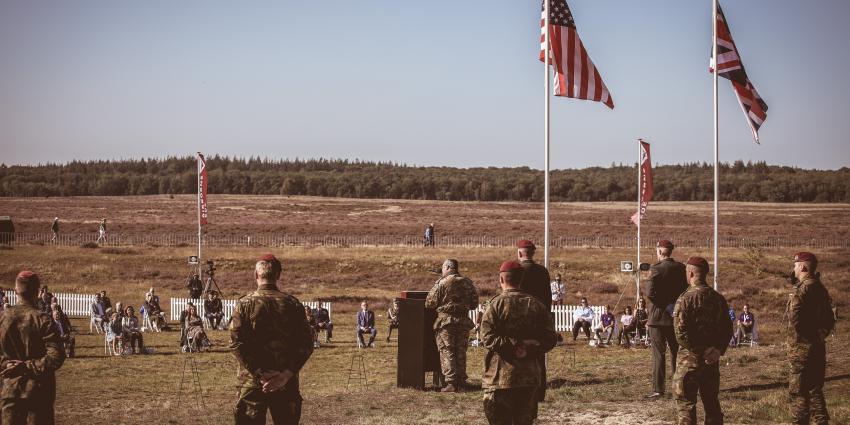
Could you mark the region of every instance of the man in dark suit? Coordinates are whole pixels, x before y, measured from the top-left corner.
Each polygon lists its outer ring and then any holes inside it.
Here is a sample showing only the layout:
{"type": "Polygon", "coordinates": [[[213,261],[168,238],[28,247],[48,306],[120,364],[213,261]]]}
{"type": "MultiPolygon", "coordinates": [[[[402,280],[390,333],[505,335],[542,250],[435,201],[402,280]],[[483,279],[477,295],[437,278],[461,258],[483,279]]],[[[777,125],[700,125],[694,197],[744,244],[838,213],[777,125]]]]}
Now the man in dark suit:
{"type": "Polygon", "coordinates": [[[651,342],[652,360],[652,393],[646,397],[652,399],[660,398],[665,392],[665,377],[666,373],[665,360],[668,344],[671,352],[671,369],[675,373],[678,350],[679,346],[674,334],[672,316],[674,306],[677,299],[688,287],[685,264],[675,261],[671,256],[675,246],[668,240],[660,240],[657,245],[656,250],[658,262],[652,265],[650,269],[650,281],[648,291],[648,298],[650,302],[648,317],[649,338],[651,342]]]}
{"type": "Polygon", "coordinates": [[[368,309],[368,304],[366,300],[361,303],[361,309],[357,315],[357,337],[360,347],[374,347],[374,343],[377,333],[375,325],[375,313],[368,309]],[[370,334],[370,339],[367,345],[364,341],[363,336],[364,332],[370,334]]]}
{"type": "MultiPolygon", "coordinates": [[[[520,282],[519,289],[535,298],[545,306],[545,311],[550,312],[550,320],[551,318],[552,294],[551,289],[551,278],[549,272],[545,266],[535,263],[533,259],[536,249],[536,247],[531,240],[520,240],[517,244],[517,257],[520,264],[524,271],[520,282]]],[[[539,368],[541,374],[538,388],[536,394],[536,401],[541,402],[545,400],[545,395],[547,383],[546,370],[545,353],[540,353],[537,357],[539,368]]],[[[535,409],[535,417],[537,413],[535,409]]]]}

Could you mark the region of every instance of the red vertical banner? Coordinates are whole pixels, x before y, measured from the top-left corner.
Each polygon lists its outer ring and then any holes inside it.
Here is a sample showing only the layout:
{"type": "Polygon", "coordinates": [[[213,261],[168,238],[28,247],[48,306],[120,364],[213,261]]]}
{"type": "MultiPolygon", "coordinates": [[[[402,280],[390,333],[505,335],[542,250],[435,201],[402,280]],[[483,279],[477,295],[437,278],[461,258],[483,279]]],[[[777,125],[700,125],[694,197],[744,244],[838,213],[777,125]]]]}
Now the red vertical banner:
{"type": "Polygon", "coordinates": [[[644,216],[649,202],[652,198],[653,194],[653,183],[651,166],[650,147],[649,143],[640,140],[640,166],[639,199],[639,210],[632,216],[631,220],[637,225],[644,216]]]}
{"type": "Polygon", "coordinates": [[[199,206],[199,221],[202,226],[208,224],[207,192],[208,180],[205,160],[202,154],[198,153],[198,184],[199,206]]]}

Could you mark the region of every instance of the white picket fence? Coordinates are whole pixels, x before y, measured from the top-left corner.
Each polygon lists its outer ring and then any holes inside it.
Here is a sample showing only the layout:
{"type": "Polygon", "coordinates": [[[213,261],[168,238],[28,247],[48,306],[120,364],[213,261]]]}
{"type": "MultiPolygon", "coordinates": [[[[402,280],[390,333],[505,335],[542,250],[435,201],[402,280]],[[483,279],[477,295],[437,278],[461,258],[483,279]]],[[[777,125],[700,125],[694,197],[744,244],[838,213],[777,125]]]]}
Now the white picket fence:
{"type": "MultiPolygon", "coordinates": [[[[53,293],[58,300],[58,302],[65,314],[71,317],[90,317],[91,310],[91,306],[95,299],[94,295],[77,294],[69,293],[53,293]]],[[[17,295],[13,290],[4,291],[7,302],[11,305],[17,304],[17,295]]]]}
{"type": "MultiPolygon", "coordinates": [[[[204,317],[205,312],[204,307],[204,303],[202,299],[181,298],[170,298],[170,320],[174,321],[178,321],[180,317],[180,313],[185,310],[189,302],[193,303],[200,317],[204,317]]],[[[229,299],[222,299],[222,304],[224,316],[223,322],[227,323],[232,315],[236,305],[237,300],[229,299]]],[[[302,302],[302,304],[308,306],[312,309],[318,308],[319,304],[317,301],[302,302]]],[[[331,302],[323,302],[322,306],[327,309],[330,315],[332,311],[331,302]]]]}
{"type": "MultiPolygon", "coordinates": [[[[555,319],[555,327],[557,332],[567,332],[572,330],[572,326],[575,321],[577,312],[580,306],[565,305],[563,306],[552,306],[551,310],[555,319]]],[[[590,306],[594,313],[594,317],[591,323],[591,330],[595,329],[600,323],[604,307],[602,306],[590,306]]],[[[475,322],[477,310],[474,309],[469,311],[469,318],[475,322]]],[[[480,304],[478,308],[482,308],[480,304]]]]}

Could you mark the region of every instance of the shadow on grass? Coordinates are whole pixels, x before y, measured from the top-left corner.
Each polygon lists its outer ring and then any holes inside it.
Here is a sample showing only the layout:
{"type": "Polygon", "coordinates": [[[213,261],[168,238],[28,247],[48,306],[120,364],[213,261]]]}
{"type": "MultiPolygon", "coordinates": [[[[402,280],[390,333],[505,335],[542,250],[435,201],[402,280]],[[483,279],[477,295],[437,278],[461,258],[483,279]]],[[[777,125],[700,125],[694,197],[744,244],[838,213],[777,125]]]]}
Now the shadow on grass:
{"type": "Polygon", "coordinates": [[[548,381],[547,388],[551,389],[555,389],[565,387],[574,387],[581,386],[596,385],[614,382],[616,379],[608,379],[590,378],[582,380],[570,380],[561,378],[558,378],[548,381]]]}
{"type": "MultiPolygon", "coordinates": [[[[772,383],[760,384],[754,384],[744,385],[723,390],[720,392],[730,393],[734,393],[748,391],[762,391],[787,387],[789,382],[785,381],[777,381],[772,383]]],[[[832,381],[850,379],[850,374],[844,374],[826,377],[825,381],[832,381]]]]}

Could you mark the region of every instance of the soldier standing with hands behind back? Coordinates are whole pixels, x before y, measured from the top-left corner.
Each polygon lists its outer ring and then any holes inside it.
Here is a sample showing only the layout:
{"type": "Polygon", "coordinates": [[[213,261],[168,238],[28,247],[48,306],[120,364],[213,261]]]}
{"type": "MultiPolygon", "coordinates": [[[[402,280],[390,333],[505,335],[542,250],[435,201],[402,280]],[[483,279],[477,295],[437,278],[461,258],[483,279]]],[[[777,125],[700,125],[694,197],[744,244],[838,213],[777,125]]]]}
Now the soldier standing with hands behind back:
{"type": "Polygon", "coordinates": [[[484,391],[483,408],[489,423],[493,425],[531,425],[535,419],[538,402],[537,392],[541,382],[540,363],[536,360],[555,346],[558,337],[550,313],[540,301],[518,289],[524,272],[523,268],[517,261],[505,261],[500,267],[500,285],[502,292],[491,300],[483,316],[481,326],[482,345],[487,349],[482,384],[484,391]]]}
{"type": "Polygon", "coordinates": [[[684,264],[676,261],[671,257],[674,246],[669,240],[660,240],[657,245],[656,250],[658,261],[650,267],[650,281],[648,291],[648,297],[651,303],[648,313],[648,335],[651,342],[652,360],[652,393],[646,397],[654,400],[665,394],[665,385],[666,371],[665,358],[668,344],[671,352],[671,366],[675,374],[677,361],[678,345],[673,328],[672,316],[674,304],[678,298],[688,287],[684,264]]]}
{"type": "Polygon", "coordinates": [[[29,271],[22,271],[17,276],[15,282],[15,290],[18,296],[18,304],[7,309],[0,317],[0,367],[2,379],[2,401],[0,405],[2,416],[0,423],[7,425],[54,425],[54,404],[56,396],[56,384],[55,371],[61,367],[66,357],[58,332],[50,317],[37,308],[37,296],[40,284],[39,276],[29,271]]]}
{"type": "Polygon", "coordinates": [[[239,389],[235,413],[235,425],[261,425],[266,423],[266,412],[270,409],[274,425],[298,424],[300,420],[302,400],[299,389],[299,372],[313,352],[312,332],[306,319],[303,305],[294,297],[279,290],[277,285],[282,269],[281,262],[270,253],[258,258],[254,273],[257,284],[257,290],[239,299],[231,320],[231,347],[238,364],[239,389]]]}
{"type": "Polygon", "coordinates": [[[436,342],[440,356],[441,368],[447,384],[441,391],[446,392],[461,391],[466,384],[467,377],[466,370],[466,354],[470,329],[474,329],[474,324],[468,316],[469,311],[476,308],[478,303],[477,291],[473,283],[470,279],[459,274],[459,266],[457,260],[447,258],[442,265],[442,276],[430,291],[426,299],[425,308],[437,310],[437,318],[434,324],[436,342]]]}
{"type": "Polygon", "coordinates": [[[723,424],[723,415],[718,398],[720,383],[719,359],[725,352],[732,334],[732,323],[728,314],[728,305],[724,297],[708,286],[706,282],[709,266],[707,261],[700,257],[692,257],[687,260],[686,274],[690,286],[676,301],[673,316],[673,325],[676,338],[681,348],[679,353],[676,371],[673,378],[673,389],[676,400],[679,425],[696,425],[696,405],[698,392],[703,402],[706,424],[723,424]]]}
{"type": "Polygon", "coordinates": [[[816,424],[828,424],[829,417],[823,392],[825,378],[826,358],[825,340],[834,327],[835,319],[828,291],[821,282],[817,269],[818,261],[815,255],[809,252],[800,252],[795,255],[793,275],[794,291],[790,294],[787,313],[788,321],[787,329],[788,357],[790,363],[789,390],[791,401],[791,411],[795,424],[808,424],[811,417],[816,424]]]}

